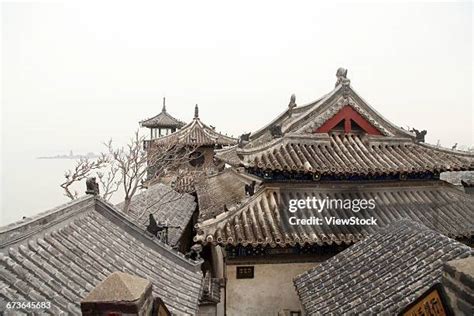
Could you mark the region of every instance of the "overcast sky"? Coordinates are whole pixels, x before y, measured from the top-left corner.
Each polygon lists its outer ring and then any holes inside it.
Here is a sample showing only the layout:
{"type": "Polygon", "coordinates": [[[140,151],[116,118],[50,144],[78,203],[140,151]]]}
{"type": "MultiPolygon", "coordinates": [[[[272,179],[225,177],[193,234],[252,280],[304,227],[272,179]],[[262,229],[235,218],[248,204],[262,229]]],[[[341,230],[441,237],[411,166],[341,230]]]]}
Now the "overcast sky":
{"type": "Polygon", "coordinates": [[[336,69],[341,66],[349,69],[348,76],[357,92],[389,120],[400,126],[428,130],[427,141],[433,143],[440,139],[442,144],[450,147],[456,142],[466,145],[473,145],[472,65],[472,4],[468,2],[451,4],[335,4],[315,5],[311,2],[239,1],[233,3],[198,1],[187,2],[169,1],[165,4],[138,5],[131,2],[127,5],[88,3],[69,4],[55,3],[2,3],[2,155],[14,156],[24,153],[39,155],[100,150],[102,141],[112,137],[119,142],[126,140],[138,126],[138,121],[156,115],[161,109],[162,97],[166,95],[169,113],[188,122],[193,116],[194,104],[199,103],[201,120],[232,136],[257,130],[286,108],[291,94],[295,92],[298,104],[303,105],[320,97],[334,87],[336,69]]]}

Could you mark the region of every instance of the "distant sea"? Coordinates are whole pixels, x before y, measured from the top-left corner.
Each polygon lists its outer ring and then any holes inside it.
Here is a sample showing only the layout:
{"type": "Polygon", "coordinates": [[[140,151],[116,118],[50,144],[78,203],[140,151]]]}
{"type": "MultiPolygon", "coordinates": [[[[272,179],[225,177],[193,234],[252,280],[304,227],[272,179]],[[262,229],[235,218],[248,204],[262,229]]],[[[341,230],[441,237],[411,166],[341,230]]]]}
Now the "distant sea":
{"type": "MultiPolygon", "coordinates": [[[[63,189],[58,185],[64,181],[64,171],[74,167],[75,163],[75,159],[37,159],[37,157],[31,157],[25,156],[12,158],[5,155],[2,162],[2,172],[0,226],[3,226],[18,220],[21,220],[23,216],[29,217],[68,202],[70,199],[63,195],[63,189]]],[[[86,187],[85,180],[73,187],[79,194],[79,196],[84,195],[86,187]]],[[[111,200],[113,204],[120,202],[122,195],[119,191],[111,200]]]]}

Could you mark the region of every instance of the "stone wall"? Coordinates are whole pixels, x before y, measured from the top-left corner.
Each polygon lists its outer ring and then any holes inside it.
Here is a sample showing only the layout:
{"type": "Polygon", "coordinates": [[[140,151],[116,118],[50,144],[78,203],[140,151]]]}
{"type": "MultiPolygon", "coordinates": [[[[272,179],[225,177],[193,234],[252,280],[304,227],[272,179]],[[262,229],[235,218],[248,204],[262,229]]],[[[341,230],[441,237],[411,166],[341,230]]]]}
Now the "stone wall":
{"type": "Polygon", "coordinates": [[[442,281],[443,286],[448,297],[449,304],[451,307],[455,315],[474,315],[474,257],[472,256],[467,258],[451,261],[445,264],[442,281]]]}
{"type": "Polygon", "coordinates": [[[285,263],[273,264],[252,264],[244,266],[254,266],[254,279],[236,279],[236,272],[238,265],[229,265],[226,267],[227,283],[226,287],[227,295],[227,316],[247,315],[249,316],[256,315],[262,316],[271,315],[276,315],[283,310],[294,311],[303,311],[293,284],[293,278],[298,275],[314,267],[318,263],[285,263]]]}

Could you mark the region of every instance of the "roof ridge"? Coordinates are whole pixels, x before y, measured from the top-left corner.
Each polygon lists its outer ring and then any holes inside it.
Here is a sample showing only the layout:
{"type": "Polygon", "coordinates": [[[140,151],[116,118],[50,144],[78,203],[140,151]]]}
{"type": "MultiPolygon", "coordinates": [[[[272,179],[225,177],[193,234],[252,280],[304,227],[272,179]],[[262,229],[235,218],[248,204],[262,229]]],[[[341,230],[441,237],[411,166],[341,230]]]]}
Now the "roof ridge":
{"type": "Polygon", "coordinates": [[[389,312],[396,315],[396,308],[400,309],[414,299],[423,292],[423,288],[439,281],[442,264],[454,258],[463,258],[473,253],[470,247],[448,237],[420,223],[405,219],[394,222],[386,227],[378,229],[374,235],[339,253],[322,264],[295,277],[294,282],[302,304],[308,313],[329,313],[335,311],[346,313],[389,312]],[[399,291],[398,284],[404,284],[410,295],[392,296],[399,291]],[[387,304],[383,303],[391,297],[396,298],[387,304]],[[335,287],[329,288],[324,286],[329,282],[335,287]],[[335,303],[336,297],[343,298],[335,303]],[[348,302],[356,302],[356,304],[348,304],[348,302]],[[380,252],[381,246],[385,251],[380,252]],[[413,268],[417,268],[415,274],[413,268]],[[337,274],[337,278],[331,277],[337,274]],[[371,258],[375,259],[367,262],[371,258]]]}
{"type": "Polygon", "coordinates": [[[203,261],[202,259],[195,261],[187,258],[181,253],[170,246],[152,237],[145,231],[134,222],[130,219],[129,215],[126,214],[117,209],[114,205],[107,201],[101,198],[97,198],[96,201],[103,204],[109,208],[107,211],[114,216],[119,219],[124,223],[132,230],[136,232],[144,238],[158,247],[163,249],[168,253],[173,255],[177,258],[186,263],[198,269],[203,261]]]}
{"type": "Polygon", "coordinates": [[[68,219],[78,214],[82,213],[83,210],[95,204],[95,196],[91,195],[87,195],[37,214],[32,217],[9,224],[0,228],[0,248],[22,241],[22,240],[46,229],[47,230],[68,219]]]}
{"type": "MultiPolygon", "coordinates": [[[[147,125],[152,125],[156,122],[152,122],[161,118],[165,118],[170,120],[172,122],[164,123],[161,124],[165,125],[170,124],[177,127],[185,125],[186,123],[174,117],[166,111],[166,107],[165,104],[161,112],[156,115],[146,119],[139,121],[139,124],[142,126],[147,127],[147,125]]],[[[159,122],[155,124],[160,124],[159,122]]]]}
{"type": "MultiPolygon", "coordinates": [[[[0,228],[0,249],[20,243],[26,239],[39,233],[43,234],[50,231],[67,220],[83,212],[94,211],[104,215],[104,211],[116,218],[120,220],[121,224],[136,232],[156,246],[178,258],[182,261],[194,267],[198,267],[202,262],[188,259],[182,254],[170,246],[150,237],[143,229],[133,222],[130,216],[122,212],[111,203],[98,196],[89,195],[84,196],[39,214],[28,220],[19,221],[0,228]],[[95,207],[101,204],[104,207],[99,210],[95,207]]],[[[112,220],[109,215],[109,220],[112,220]]]]}
{"type": "Polygon", "coordinates": [[[415,138],[414,137],[416,136],[414,134],[399,127],[386,118],[366,101],[366,100],[359,95],[354,88],[350,84],[349,88],[354,94],[357,98],[359,98],[362,103],[368,107],[368,109],[372,111],[376,115],[383,121],[396,130],[409,137],[415,138]]]}
{"type": "MultiPolygon", "coordinates": [[[[266,191],[274,189],[266,186],[259,186],[257,191],[255,192],[253,196],[248,196],[245,198],[238,204],[230,208],[228,212],[218,214],[215,218],[210,218],[196,224],[201,228],[212,225],[219,225],[219,223],[244,211],[245,211],[245,207],[249,206],[249,204],[260,198],[262,194],[266,191]]],[[[203,236],[204,238],[207,236],[203,236]]]]}
{"type": "MultiPolygon", "coordinates": [[[[278,121],[285,118],[283,117],[290,111],[289,108],[286,108],[285,111],[281,112],[277,117],[261,128],[251,134],[250,137],[252,140],[252,136],[256,136],[257,138],[262,135],[265,131],[267,129],[278,121]]],[[[296,107],[300,109],[303,108],[308,107],[307,111],[311,111],[314,105],[319,104],[324,101],[324,100],[335,92],[340,87],[336,86],[334,89],[314,101],[308,103],[298,107],[296,107]]],[[[302,117],[306,114],[301,114],[302,117]]]]}
{"type": "Polygon", "coordinates": [[[439,147],[435,145],[429,143],[423,142],[418,142],[417,144],[421,145],[421,146],[447,153],[461,155],[459,156],[464,156],[472,158],[474,158],[474,152],[464,151],[465,150],[452,149],[440,146],[439,147]]]}
{"type": "Polygon", "coordinates": [[[217,134],[221,136],[226,137],[233,140],[237,141],[237,138],[232,137],[227,135],[225,135],[221,132],[219,132],[212,128],[208,125],[206,123],[202,122],[200,118],[199,117],[194,119],[201,125],[205,132],[207,132],[207,131],[212,133],[217,134]]]}
{"type": "MultiPolygon", "coordinates": [[[[198,117],[194,117],[191,121],[175,132],[171,134],[152,140],[158,144],[159,144],[171,139],[174,137],[178,139],[178,142],[186,139],[196,129],[200,130],[204,135],[205,138],[209,138],[206,142],[216,143],[221,139],[226,143],[233,142],[237,143],[237,138],[229,136],[217,131],[206,124],[198,117]]],[[[196,143],[200,144],[201,142],[196,143]]]]}

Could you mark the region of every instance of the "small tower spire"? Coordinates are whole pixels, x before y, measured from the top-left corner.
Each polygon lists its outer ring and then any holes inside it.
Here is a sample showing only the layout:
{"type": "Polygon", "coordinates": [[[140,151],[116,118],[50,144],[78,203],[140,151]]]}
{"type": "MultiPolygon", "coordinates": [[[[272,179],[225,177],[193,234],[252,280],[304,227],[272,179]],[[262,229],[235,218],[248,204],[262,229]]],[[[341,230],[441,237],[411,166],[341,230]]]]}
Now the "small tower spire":
{"type": "Polygon", "coordinates": [[[165,97],[163,97],[163,105],[162,112],[166,112],[166,108],[165,97]]]}
{"type": "Polygon", "coordinates": [[[199,118],[199,113],[198,104],[195,105],[194,118],[199,118]]]}

